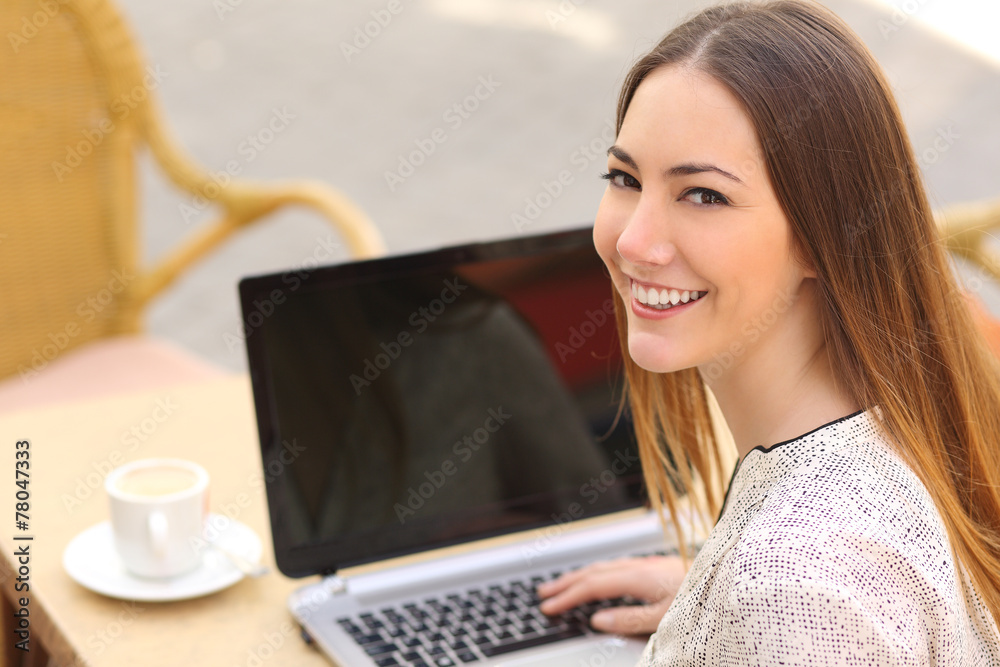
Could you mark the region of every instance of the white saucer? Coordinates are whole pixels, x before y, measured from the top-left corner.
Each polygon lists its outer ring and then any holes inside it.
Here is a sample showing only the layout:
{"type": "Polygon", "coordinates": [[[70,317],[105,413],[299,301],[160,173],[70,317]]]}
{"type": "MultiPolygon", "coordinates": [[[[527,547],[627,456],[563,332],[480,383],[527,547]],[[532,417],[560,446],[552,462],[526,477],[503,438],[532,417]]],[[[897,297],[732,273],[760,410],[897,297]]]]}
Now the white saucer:
{"type": "MultiPolygon", "coordinates": [[[[171,601],[199,597],[227,588],[242,579],[244,575],[226,556],[210,547],[206,547],[201,567],[190,573],[163,580],[142,578],[127,572],[115,549],[110,521],[105,521],[80,533],[66,547],[63,557],[63,565],[68,574],[81,585],[97,593],[120,599],[140,601],[171,601]]],[[[262,549],[261,543],[254,531],[245,525],[222,515],[210,514],[207,524],[217,529],[218,537],[212,542],[253,562],[259,561],[262,549]]]]}

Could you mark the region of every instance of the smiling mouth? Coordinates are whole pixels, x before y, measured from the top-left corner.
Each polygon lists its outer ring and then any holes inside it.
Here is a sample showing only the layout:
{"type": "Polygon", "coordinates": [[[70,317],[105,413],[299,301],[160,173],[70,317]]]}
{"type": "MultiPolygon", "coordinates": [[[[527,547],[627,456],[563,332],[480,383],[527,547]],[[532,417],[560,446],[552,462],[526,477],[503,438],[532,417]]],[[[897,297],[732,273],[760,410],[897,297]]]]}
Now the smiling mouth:
{"type": "Polygon", "coordinates": [[[708,291],[692,291],[686,290],[645,288],[632,280],[631,287],[632,296],[641,304],[657,310],[668,310],[676,306],[696,301],[706,295],[708,291]]]}

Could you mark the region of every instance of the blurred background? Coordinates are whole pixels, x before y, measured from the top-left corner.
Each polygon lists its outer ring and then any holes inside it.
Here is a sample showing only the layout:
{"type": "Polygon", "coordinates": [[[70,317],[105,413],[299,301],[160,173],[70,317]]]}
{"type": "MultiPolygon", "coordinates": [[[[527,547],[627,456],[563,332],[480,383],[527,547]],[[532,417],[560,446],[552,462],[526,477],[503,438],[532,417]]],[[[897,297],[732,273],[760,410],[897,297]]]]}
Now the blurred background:
{"type": "MultiPolygon", "coordinates": [[[[144,0],[121,0],[120,7],[149,63],[162,72],[155,91],[174,139],[210,171],[221,171],[236,161],[242,178],[266,180],[304,178],[326,181],[359,203],[379,227],[392,254],[472,241],[582,226],[591,223],[603,190],[604,151],[613,139],[612,118],[616,94],[627,67],[685,15],[712,3],[689,0],[386,0],[174,0],[169,6],[144,0]]],[[[988,30],[1000,24],[996,3],[963,0],[831,0],[825,2],[859,33],[883,65],[894,86],[935,207],[1000,196],[1000,49],[988,30]]],[[[245,369],[244,347],[231,344],[240,324],[236,285],[241,276],[347,259],[346,245],[316,213],[292,208],[251,227],[188,273],[146,312],[148,330],[230,370],[245,369]]],[[[140,202],[145,262],[152,262],[214,217],[212,207],[199,211],[190,195],[181,195],[146,159],[142,166],[140,202]]],[[[1000,296],[986,287],[982,293],[995,314],[1000,312],[1000,296]]]]}

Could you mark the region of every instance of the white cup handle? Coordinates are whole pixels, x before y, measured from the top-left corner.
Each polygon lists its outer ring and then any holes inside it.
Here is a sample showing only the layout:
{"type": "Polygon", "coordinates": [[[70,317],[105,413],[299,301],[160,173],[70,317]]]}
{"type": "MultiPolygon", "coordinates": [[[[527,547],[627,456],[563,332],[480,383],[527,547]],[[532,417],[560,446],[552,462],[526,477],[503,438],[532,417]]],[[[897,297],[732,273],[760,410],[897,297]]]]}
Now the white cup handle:
{"type": "Polygon", "coordinates": [[[168,524],[167,519],[164,513],[160,511],[153,511],[148,515],[147,525],[153,550],[156,554],[161,555],[165,553],[167,548],[168,528],[168,524]]]}

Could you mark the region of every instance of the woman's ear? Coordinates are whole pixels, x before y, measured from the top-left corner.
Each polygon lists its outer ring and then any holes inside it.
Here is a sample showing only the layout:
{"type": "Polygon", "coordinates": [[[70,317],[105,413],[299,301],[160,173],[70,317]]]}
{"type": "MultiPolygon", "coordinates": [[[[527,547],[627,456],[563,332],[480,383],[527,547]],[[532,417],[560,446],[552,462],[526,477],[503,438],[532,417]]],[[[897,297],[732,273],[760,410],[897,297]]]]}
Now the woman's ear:
{"type": "Polygon", "coordinates": [[[802,270],[804,278],[817,278],[817,272],[811,259],[799,243],[795,242],[792,249],[793,257],[796,262],[802,270]]]}

